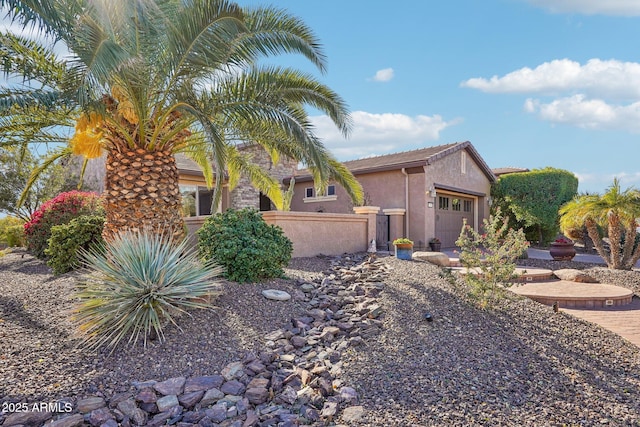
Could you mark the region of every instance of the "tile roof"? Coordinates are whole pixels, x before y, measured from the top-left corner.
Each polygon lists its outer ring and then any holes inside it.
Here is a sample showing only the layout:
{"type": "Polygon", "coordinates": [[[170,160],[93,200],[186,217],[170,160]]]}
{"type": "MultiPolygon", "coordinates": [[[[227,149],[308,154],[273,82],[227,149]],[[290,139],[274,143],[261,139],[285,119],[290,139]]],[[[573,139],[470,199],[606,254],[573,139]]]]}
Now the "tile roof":
{"type": "Polygon", "coordinates": [[[503,167],[501,168],[496,168],[492,169],[492,171],[498,178],[498,176],[512,173],[529,172],[530,170],[526,168],[512,167],[503,167]]]}
{"type": "MultiPolygon", "coordinates": [[[[342,162],[354,175],[374,172],[427,165],[439,159],[462,149],[467,149],[474,160],[484,172],[488,179],[492,182],[496,180],[495,176],[491,170],[469,141],[464,141],[436,146],[372,157],[342,162]]],[[[310,172],[306,169],[296,171],[296,181],[305,181],[310,180],[310,172]]]]}
{"type": "Polygon", "coordinates": [[[182,153],[176,153],[175,156],[177,166],[180,173],[184,173],[190,175],[198,175],[202,176],[203,175],[202,171],[198,165],[198,164],[184,154],[182,153]]]}

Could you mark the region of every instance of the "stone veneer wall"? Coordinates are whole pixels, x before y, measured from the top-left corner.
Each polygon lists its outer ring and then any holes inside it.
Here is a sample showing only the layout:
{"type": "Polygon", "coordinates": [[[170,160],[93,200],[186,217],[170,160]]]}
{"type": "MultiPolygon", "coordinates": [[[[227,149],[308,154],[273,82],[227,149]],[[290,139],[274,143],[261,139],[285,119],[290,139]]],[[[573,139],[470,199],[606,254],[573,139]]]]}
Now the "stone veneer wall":
{"type": "MultiPolygon", "coordinates": [[[[253,145],[247,145],[239,149],[244,153],[249,153],[253,155],[253,162],[269,172],[269,174],[281,182],[284,178],[291,177],[297,168],[297,162],[288,158],[281,157],[277,164],[273,164],[269,155],[261,146],[255,144],[253,145]]],[[[230,208],[239,209],[248,207],[252,208],[259,209],[260,191],[254,188],[246,176],[242,176],[236,188],[230,194],[230,208]]]]}

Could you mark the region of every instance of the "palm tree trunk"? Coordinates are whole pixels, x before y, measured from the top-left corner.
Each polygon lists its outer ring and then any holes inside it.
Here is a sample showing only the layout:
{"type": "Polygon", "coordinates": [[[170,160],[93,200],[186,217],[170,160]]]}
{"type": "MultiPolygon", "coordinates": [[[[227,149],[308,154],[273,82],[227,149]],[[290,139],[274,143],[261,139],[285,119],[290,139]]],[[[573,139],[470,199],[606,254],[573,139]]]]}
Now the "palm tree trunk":
{"type": "Polygon", "coordinates": [[[589,236],[593,242],[597,252],[603,259],[606,263],[609,268],[613,268],[610,255],[606,251],[604,247],[603,242],[599,235],[597,227],[595,221],[591,219],[586,219],[585,224],[589,236]]]}
{"type": "Polygon", "coordinates": [[[106,221],[103,233],[104,240],[110,241],[117,232],[126,230],[159,233],[171,236],[173,241],[180,241],[184,236],[184,223],[181,210],[181,197],[178,184],[178,170],[173,153],[169,151],[149,151],[139,148],[135,150],[124,149],[121,153],[115,149],[109,151],[107,158],[104,195],[105,201],[106,221]]]}
{"type": "Polygon", "coordinates": [[[609,243],[611,255],[611,268],[616,269],[621,269],[621,251],[620,244],[621,236],[620,219],[617,214],[611,213],[608,218],[609,228],[608,226],[609,243]]]}
{"type": "Polygon", "coordinates": [[[629,262],[631,262],[635,241],[637,231],[636,230],[636,223],[635,219],[628,221],[627,225],[625,229],[625,240],[622,252],[622,269],[629,270],[633,268],[633,264],[629,262]]]}

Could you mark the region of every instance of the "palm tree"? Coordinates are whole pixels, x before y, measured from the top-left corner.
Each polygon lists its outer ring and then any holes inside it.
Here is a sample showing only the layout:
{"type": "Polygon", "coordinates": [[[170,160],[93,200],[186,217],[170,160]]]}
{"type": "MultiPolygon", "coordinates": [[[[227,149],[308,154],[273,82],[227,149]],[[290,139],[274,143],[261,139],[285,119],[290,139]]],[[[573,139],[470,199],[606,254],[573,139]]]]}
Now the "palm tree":
{"type": "Polygon", "coordinates": [[[302,21],[274,7],[247,9],[225,0],[18,0],[0,0],[14,20],[36,27],[48,37],[41,43],[7,32],[1,67],[6,76],[18,75],[25,80],[24,86],[9,86],[0,91],[0,133],[7,135],[0,143],[55,142],[63,138],[55,125],[76,125],[73,137],[38,169],[33,176],[59,158],[75,154],[91,158],[107,153],[104,197],[107,214],[104,236],[109,241],[118,230],[147,228],[156,231],[172,230],[176,238],[182,237],[183,227],[175,152],[183,152],[201,166],[210,187],[215,184],[214,201],[219,203],[225,169],[233,185],[240,173],[248,174],[253,184],[270,197],[277,207],[283,204],[281,185],[236,149],[240,142],[259,143],[275,160],[280,154],[306,164],[313,172],[319,188],[332,178],[344,186],[355,201],[362,200],[362,190],[353,176],[326,149],[313,132],[305,107],[310,106],[327,114],[345,136],[349,133],[350,119],[345,103],[337,94],[310,75],[292,69],[260,65],[259,59],[283,53],[301,54],[324,72],[326,61],[316,37],[302,21]],[[70,56],[62,61],[52,50],[63,42],[70,56]]]}
{"type": "Polygon", "coordinates": [[[611,269],[619,269],[630,270],[640,258],[640,245],[634,248],[636,238],[637,219],[640,215],[640,192],[632,187],[621,191],[619,179],[614,179],[613,183],[603,195],[589,194],[578,196],[560,208],[561,226],[564,229],[576,224],[584,224],[597,251],[611,269]],[[598,225],[606,228],[608,232],[610,252],[605,249],[603,241],[598,232],[598,225]]]}

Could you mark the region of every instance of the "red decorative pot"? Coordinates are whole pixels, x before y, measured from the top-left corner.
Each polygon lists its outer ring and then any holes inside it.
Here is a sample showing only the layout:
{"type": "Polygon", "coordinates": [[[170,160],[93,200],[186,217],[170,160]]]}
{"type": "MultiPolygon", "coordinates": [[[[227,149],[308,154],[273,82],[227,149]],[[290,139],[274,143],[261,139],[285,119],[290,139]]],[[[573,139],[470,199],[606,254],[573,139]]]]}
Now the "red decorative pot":
{"type": "Polygon", "coordinates": [[[555,260],[571,260],[575,257],[576,253],[575,248],[573,244],[566,244],[562,243],[552,242],[550,248],[550,253],[551,257],[555,260]]]}

